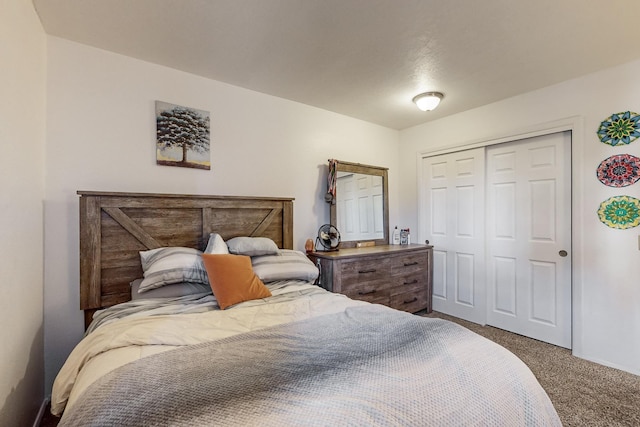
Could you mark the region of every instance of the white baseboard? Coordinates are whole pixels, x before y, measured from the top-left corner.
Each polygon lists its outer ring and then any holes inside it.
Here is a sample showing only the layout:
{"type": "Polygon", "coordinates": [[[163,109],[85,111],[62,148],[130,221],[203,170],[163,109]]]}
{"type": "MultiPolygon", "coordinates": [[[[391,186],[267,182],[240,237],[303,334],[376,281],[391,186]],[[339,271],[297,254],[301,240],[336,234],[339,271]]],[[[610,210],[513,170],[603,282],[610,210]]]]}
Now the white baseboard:
{"type": "Polygon", "coordinates": [[[598,358],[588,357],[583,354],[573,351],[572,355],[579,358],[608,367],[616,369],[630,373],[635,375],[640,376],[640,368],[624,366],[604,360],[598,358]]]}

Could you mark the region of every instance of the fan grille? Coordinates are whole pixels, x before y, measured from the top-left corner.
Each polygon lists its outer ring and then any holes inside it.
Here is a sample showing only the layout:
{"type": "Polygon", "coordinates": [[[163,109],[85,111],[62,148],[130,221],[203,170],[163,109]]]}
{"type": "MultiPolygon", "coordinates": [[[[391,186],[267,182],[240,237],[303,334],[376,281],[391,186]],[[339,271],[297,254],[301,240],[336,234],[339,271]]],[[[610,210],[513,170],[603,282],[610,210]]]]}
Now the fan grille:
{"type": "Polygon", "coordinates": [[[318,236],[316,240],[316,246],[321,246],[324,250],[328,251],[337,250],[341,240],[340,234],[336,227],[330,224],[324,224],[319,228],[318,232],[318,236]]]}

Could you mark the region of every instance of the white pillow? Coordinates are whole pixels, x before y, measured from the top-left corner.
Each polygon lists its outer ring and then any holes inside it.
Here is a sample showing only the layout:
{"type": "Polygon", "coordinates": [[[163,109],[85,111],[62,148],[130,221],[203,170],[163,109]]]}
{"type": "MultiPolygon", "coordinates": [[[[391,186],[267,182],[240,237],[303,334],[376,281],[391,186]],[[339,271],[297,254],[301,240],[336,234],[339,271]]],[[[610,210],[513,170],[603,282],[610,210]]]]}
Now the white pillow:
{"type": "Polygon", "coordinates": [[[275,242],[269,238],[261,237],[236,237],[227,241],[226,243],[228,247],[229,253],[233,254],[250,256],[273,255],[277,254],[279,249],[275,242]]]}
{"type": "Polygon", "coordinates": [[[219,234],[215,233],[211,233],[204,253],[213,254],[229,254],[229,251],[227,245],[219,234]]]}
{"type": "Polygon", "coordinates": [[[140,293],[167,285],[183,282],[208,284],[208,278],[201,256],[202,252],[196,249],[183,247],[166,247],[140,252],[142,268],[144,273],[144,278],[140,285],[138,293],[140,293]]]}
{"type": "Polygon", "coordinates": [[[284,249],[278,251],[277,255],[271,255],[252,257],[251,260],[253,269],[256,274],[264,283],[279,280],[302,280],[312,282],[316,280],[319,274],[318,268],[302,252],[284,249]]]}

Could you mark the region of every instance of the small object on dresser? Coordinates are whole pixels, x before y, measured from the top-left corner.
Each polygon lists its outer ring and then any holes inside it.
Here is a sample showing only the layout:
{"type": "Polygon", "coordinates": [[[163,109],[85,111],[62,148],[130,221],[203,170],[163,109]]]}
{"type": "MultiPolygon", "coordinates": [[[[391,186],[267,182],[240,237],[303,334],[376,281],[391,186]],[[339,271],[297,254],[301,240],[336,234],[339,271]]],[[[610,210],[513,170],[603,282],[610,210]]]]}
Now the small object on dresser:
{"type": "Polygon", "coordinates": [[[397,245],[400,244],[400,233],[397,226],[396,225],[394,231],[393,229],[392,238],[392,243],[393,245],[397,245]]]}
{"type": "Polygon", "coordinates": [[[367,241],[363,242],[357,242],[356,246],[357,248],[366,247],[371,247],[375,246],[375,241],[367,241]]]}
{"type": "Polygon", "coordinates": [[[312,239],[307,239],[305,243],[305,250],[308,254],[308,252],[313,252],[314,250],[314,243],[312,239]]]}
{"type": "Polygon", "coordinates": [[[400,243],[401,245],[405,245],[409,244],[409,229],[402,229],[400,232],[400,243]]]}
{"type": "Polygon", "coordinates": [[[316,248],[321,245],[324,251],[337,251],[341,241],[340,233],[336,227],[330,224],[323,224],[318,231],[318,236],[315,243],[316,248]]]}

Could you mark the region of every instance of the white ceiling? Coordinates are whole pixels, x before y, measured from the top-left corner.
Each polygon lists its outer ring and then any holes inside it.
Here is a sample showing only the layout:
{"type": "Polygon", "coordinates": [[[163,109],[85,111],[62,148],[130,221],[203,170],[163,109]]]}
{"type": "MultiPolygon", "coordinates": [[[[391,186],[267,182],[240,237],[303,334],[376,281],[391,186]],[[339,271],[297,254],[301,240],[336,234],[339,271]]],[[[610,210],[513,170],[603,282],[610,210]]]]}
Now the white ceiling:
{"type": "Polygon", "coordinates": [[[161,0],[33,0],[45,30],[49,34],[268,94],[292,100],[392,128],[402,129],[626,62],[640,58],[639,27],[640,1],[633,0],[161,0]],[[446,94],[439,108],[432,112],[421,112],[410,101],[419,92],[436,90],[446,94]]]}

